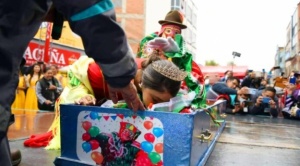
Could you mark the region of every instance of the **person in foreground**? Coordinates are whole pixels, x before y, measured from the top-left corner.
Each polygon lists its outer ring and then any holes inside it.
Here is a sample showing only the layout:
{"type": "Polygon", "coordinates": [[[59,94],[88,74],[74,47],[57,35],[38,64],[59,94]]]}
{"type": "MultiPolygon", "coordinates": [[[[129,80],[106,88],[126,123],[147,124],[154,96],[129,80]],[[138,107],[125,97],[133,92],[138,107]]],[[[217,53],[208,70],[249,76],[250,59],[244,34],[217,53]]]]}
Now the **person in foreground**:
{"type": "MultiPolygon", "coordinates": [[[[110,0],[79,0],[75,1],[59,0],[30,0],[22,2],[14,0],[5,0],[0,2],[0,55],[2,59],[0,62],[0,91],[4,94],[0,96],[0,161],[1,165],[9,166],[12,165],[9,145],[7,135],[9,125],[14,122],[11,112],[11,105],[14,101],[15,93],[18,83],[18,73],[23,54],[30,41],[36,33],[43,20],[45,20],[47,13],[53,3],[58,12],[60,12],[69,23],[72,30],[82,38],[86,54],[94,58],[97,63],[101,66],[105,79],[108,83],[108,87],[111,98],[114,102],[118,102],[117,93],[119,92],[128,104],[128,106],[134,110],[144,110],[144,107],[137,94],[133,84],[130,80],[134,78],[136,71],[136,66],[131,49],[129,47],[124,31],[117,23],[113,5],[110,0]]],[[[49,22],[54,17],[48,16],[49,22]]]]}
{"type": "MultiPolygon", "coordinates": [[[[60,150],[60,111],[59,104],[71,104],[73,103],[81,105],[100,105],[108,99],[111,99],[109,95],[110,91],[108,88],[101,69],[100,67],[93,59],[86,56],[83,56],[72,65],[71,65],[68,73],[69,83],[64,89],[61,95],[55,105],[56,113],[55,118],[48,132],[44,134],[37,135],[33,135],[27,140],[25,140],[24,145],[30,147],[41,147],[46,146],[46,149],[60,150]]],[[[143,67],[141,85],[143,101],[146,107],[152,104],[163,102],[167,102],[178,93],[181,83],[187,75],[187,73],[181,70],[173,63],[167,60],[160,60],[160,58],[152,57],[143,61],[143,67]]],[[[117,98],[120,94],[115,94],[117,98]]]]}

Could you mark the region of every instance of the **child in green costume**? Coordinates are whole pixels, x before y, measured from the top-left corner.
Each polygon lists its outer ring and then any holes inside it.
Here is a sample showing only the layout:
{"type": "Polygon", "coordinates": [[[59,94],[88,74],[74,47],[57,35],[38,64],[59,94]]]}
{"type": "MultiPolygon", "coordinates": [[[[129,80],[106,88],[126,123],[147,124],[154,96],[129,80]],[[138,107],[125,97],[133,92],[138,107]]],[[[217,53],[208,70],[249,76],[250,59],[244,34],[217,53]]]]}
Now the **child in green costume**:
{"type": "Polygon", "coordinates": [[[137,56],[140,58],[148,58],[148,55],[152,53],[154,50],[158,50],[163,53],[166,57],[174,63],[181,69],[182,69],[188,73],[188,76],[186,77],[181,89],[185,91],[180,91],[184,93],[194,91],[196,94],[196,96],[192,103],[192,107],[197,108],[202,108],[206,106],[206,94],[204,84],[204,79],[201,70],[198,65],[194,62],[192,58],[192,54],[186,50],[185,42],[181,34],[181,30],[186,28],[186,25],[182,24],[183,20],[182,14],[178,11],[174,10],[175,11],[171,11],[166,15],[165,20],[160,20],[159,22],[162,26],[160,32],[153,33],[143,38],[139,46],[137,56]]]}

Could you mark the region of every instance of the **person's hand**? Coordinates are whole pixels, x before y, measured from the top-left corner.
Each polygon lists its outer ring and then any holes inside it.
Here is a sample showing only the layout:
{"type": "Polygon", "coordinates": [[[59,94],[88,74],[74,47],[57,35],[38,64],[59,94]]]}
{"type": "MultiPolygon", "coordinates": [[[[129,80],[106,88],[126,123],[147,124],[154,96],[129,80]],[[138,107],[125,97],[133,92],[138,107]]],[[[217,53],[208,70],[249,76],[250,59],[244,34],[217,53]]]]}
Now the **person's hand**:
{"type": "Polygon", "coordinates": [[[276,102],[275,101],[271,99],[269,102],[270,108],[271,108],[275,109],[276,107],[276,102]]]}
{"type": "Polygon", "coordinates": [[[44,103],[47,105],[49,105],[53,103],[49,100],[46,100],[44,103]]]}
{"type": "Polygon", "coordinates": [[[82,105],[95,105],[96,103],[96,99],[91,95],[88,95],[84,96],[78,100],[75,101],[75,104],[82,105]]]}
{"type": "Polygon", "coordinates": [[[290,111],[292,117],[295,117],[297,115],[297,111],[300,109],[296,106],[295,106],[291,108],[290,111]]]}
{"type": "Polygon", "coordinates": [[[175,40],[169,37],[167,38],[159,37],[155,37],[157,38],[151,40],[146,44],[150,47],[156,48],[160,48],[163,50],[161,51],[168,52],[176,52],[180,51],[180,49],[176,42],[174,41],[175,40]]]}
{"type": "Polygon", "coordinates": [[[239,112],[242,108],[243,107],[239,104],[237,104],[234,106],[233,113],[239,112]]]}
{"type": "Polygon", "coordinates": [[[128,85],[123,88],[114,88],[109,85],[108,86],[109,90],[109,94],[112,101],[116,104],[118,101],[117,93],[119,92],[120,93],[130,109],[133,109],[134,111],[141,110],[145,110],[145,108],[143,104],[139,98],[137,94],[137,91],[133,83],[131,81],[128,85]]]}
{"type": "Polygon", "coordinates": [[[57,87],[53,85],[50,85],[48,89],[51,90],[56,90],[57,87]]]}

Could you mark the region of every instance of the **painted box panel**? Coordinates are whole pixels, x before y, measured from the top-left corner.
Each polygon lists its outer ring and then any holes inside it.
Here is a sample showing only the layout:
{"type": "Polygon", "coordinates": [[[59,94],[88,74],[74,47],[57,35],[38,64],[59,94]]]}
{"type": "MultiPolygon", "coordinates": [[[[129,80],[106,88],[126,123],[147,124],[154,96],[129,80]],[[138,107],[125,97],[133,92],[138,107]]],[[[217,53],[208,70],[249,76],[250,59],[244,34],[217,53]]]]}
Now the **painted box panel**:
{"type": "Polygon", "coordinates": [[[209,141],[204,141],[199,137],[203,131],[211,129],[211,119],[207,111],[199,110],[192,114],[178,114],[166,112],[141,111],[136,113],[126,109],[114,109],[95,107],[68,105],[61,105],[61,157],[57,158],[55,162],[56,165],[107,165],[111,166],[118,165],[137,165],[135,166],[144,165],[154,166],[163,165],[176,165],[180,166],[193,165],[198,165],[211,145],[209,141]]]}

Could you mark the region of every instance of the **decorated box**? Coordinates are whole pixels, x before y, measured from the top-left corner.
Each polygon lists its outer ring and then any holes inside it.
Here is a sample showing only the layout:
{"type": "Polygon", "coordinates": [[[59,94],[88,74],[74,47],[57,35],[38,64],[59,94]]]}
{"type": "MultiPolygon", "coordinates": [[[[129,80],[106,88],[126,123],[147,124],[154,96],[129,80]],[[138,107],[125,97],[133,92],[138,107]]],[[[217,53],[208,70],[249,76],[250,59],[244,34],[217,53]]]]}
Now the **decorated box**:
{"type": "Polygon", "coordinates": [[[203,110],[198,110],[190,114],[181,114],[168,112],[148,111],[140,111],[136,112],[126,109],[103,108],[91,106],[61,105],[61,156],[57,158],[54,163],[58,166],[64,165],[65,166],[73,165],[84,166],[96,165],[109,166],[173,166],[204,165],[208,157],[212,150],[216,140],[224,127],[225,123],[223,119],[219,117],[219,108],[222,103],[220,103],[203,110]]]}

